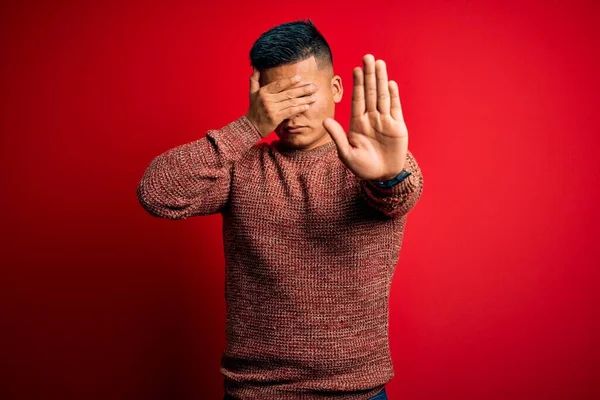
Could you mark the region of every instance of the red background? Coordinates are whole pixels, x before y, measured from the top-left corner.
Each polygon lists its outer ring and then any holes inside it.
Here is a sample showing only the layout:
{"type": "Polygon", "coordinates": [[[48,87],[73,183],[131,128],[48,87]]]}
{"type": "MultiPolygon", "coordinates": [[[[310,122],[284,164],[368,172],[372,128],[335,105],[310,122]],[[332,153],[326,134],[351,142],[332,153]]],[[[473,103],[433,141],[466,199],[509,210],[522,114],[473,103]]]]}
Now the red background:
{"type": "Polygon", "coordinates": [[[336,109],[339,122],[348,126],[353,68],[367,52],[387,61],[390,78],[398,82],[412,150],[422,167],[425,181],[423,196],[409,216],[402,253],[392,287],[390,333],[396,376],[388,385],[389,399],[588,399],[600,397],[598,285],[600,260],[598,131],[599,2],[376,2],[371,5],[327,2],[230,2],[154,2],[13,2],[0,5],[1,181],[2,236],[0,398],[14,399],[219,399],[223,392],[219,365],[224,343],[224,268],[219,215],[180,221],[159,220],[146,214],[136,200],[136,185],[151,159],[167,149],[194,140],[246,113],[250,47],[260,33],[280,23],[310,16],[332,45],[336,70],[345,85],[345,97],[336,109]]]}

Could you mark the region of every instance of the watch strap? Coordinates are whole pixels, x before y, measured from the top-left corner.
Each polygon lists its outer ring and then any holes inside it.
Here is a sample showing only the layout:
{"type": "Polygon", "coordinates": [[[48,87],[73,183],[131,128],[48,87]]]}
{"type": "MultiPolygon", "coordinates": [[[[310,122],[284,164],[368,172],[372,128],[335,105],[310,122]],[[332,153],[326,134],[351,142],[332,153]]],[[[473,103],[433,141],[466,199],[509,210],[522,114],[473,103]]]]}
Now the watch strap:
{"type": "Polygon", "coordinates": [[[404,169],[397,175],[397,176],[389,180],[385,181],[372,181],[373,184],[378,187],[383,188],[390,188],[400,183],[405,179],[413,173],[404,169]]]}

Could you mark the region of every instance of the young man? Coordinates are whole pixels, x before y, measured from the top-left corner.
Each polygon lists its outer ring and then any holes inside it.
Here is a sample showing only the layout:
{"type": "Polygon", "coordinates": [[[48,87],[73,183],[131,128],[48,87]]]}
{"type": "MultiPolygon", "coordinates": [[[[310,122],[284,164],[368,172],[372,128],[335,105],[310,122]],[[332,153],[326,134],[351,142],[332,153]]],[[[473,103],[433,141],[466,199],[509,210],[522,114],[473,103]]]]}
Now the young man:
{"type": "Polygon", "coordinates": [[[388,340],[388,301],[391,282],[397,264],[407,216],[423,192],[423,177],[414,156],[408,149],[408,135],[402,114],[397,83],[388,80],[385,63],[368,54],[363,57],[363,68],[355,67],[351,120],[348,133],[333,119],[335,104],[342,100],[342,79],[333,73],[332,55],[328,44],[310,20],[282,24],[262,34],[251,49],[250,105],[247,113],[222,128],[208,131],[205,137],[164,152],[151,162],[138,185],[139,202],[152,216],[175,219],[219,213],[223,215],[223,235],[226,265],[226,346],[221,361],[226,399],[385,399],[385,385],[394,375],[388,340]],[[274,130],[279,139],[270,144],[257,142],[274,130]]]}

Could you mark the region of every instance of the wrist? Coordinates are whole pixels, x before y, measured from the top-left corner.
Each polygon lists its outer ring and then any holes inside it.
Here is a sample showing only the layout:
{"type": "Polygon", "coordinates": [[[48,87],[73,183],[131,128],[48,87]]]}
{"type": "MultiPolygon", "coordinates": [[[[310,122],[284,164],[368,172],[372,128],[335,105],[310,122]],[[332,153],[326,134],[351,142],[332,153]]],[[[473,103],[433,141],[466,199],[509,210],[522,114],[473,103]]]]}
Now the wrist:
{"type": "Polygon", "coordinates": [[[266,135],[261,128],[261,127],[255,120],[252,115],[249,112],[245,114],[246,119],[251,123],[258,132],[263,139],[266,135]]]}
{"type": "Polygon", "coordinates": [[[375,181],[382,182],[391,180],[397,176],[399,172],[395,173],[394,174],[385,176],[378,179],[373,179],[373,181],[375,181]]]}
{"type": "Polygon", "coordinates": [[[390,188],[395,186],[403,181],[413,172],[402,169],[399,173],[390,178],[386,179],[384,178],[380,180],[370,180],[374,185],[381,188],[390,188]]]}

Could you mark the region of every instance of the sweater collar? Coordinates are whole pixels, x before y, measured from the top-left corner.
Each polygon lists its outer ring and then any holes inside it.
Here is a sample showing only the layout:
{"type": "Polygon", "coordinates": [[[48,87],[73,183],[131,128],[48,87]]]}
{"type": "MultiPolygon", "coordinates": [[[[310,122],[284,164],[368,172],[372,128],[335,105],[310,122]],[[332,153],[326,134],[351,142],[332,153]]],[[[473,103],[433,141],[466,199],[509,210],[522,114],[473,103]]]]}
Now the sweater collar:
{"type": "Polygon", "coordinates": [[[274,148],[283,156],[290,159],[299,160],[315,160],[322,157],[337,148],[333,140],[315,148],[307,150],[303,150],[291,148],[284,145],[280,140],[277,140],[272,143],[274,148]]]}

